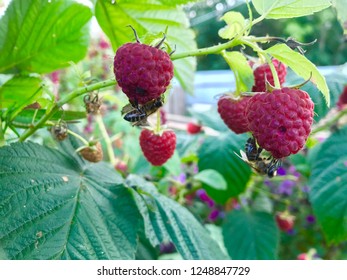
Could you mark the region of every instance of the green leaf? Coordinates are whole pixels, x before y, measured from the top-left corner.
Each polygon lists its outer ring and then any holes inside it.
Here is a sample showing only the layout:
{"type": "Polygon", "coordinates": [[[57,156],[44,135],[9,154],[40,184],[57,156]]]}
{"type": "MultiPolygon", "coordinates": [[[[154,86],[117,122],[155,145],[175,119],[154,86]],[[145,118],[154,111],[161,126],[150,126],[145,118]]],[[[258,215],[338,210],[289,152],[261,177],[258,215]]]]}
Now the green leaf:
{"type": "Polygon", "coordinates": [[[177,151],[175,151],[173,155],[163,166],[164,168],[168,170],[171,175],[178,176],[181,172],[180,162],[180,158],[177,151]]]}
{"type": "Polygon", "coordinates": [[[188,210],[176,202],[165,196],[158,193],[154,185],[135,175],[132,175],[127,178],[128,185],[133,188],[138,189],[138,193],[134,191],[134,196],[144,220],[145,232],[152,245],[156,246],[163,242],[171,241],[184,259],[197,259],[201,260],[212,259],[227,259],[216,242],[210,236],[208,232],[196,219],[188,210]]]}
{"type": "Polygon", "coordinates": [[[220,18],[225,21],[227,25],[219,30],[218,33],[219,36],[224,39],[231,39],[238,35],[240,32],[244,31],[244,30],[246,23],[245,19],[242,14],[238,12],[231,11],[226,13],[220,18]]]}
{"type": "Polygon", "coordinates": [[[266,50],[266,52],[285,64],[291,68],[296,74],[305,79],[308,79],[312,73],[312,77],[311,80],[322,93],[329,108],[330,104],[330,98],[329,89],[325,80],[324,76],[322,76],[314,64],[311,62],[304,56],[288,47],[287,45],[283,44],[278,44],[273,46],[266,50]]]}
{"type": "Polygon", "coordinates": [[[191,115],[203,125],[218,131],[223,132],[228,130],[228,128],[222,120],[217,110],[216,106],[206,110],[199,110],[199,111],[192,109],[194,108],[189,108],[188,110],[191,115]]]}
{"type": "Polygon", "coordinates": [[[248,212],[241,210],[236,210],[229,213],[223,226],[223,233],[225,245],[231,258],[237,260],[271,260],[276,259],[277,255],[279,239],[279,232],[274,219],[272,215],[262,212],[248,212]]]}
{"type": "Polygon", "coordinates": [[[287,18],[299,17],[314,14],[312,13],[318,12],[329,7],[331,4],[330,0],[251,0],[257,12],[261,15],[265,16],[265,18],[270,18],[274,19],[287,18]]]}
{"type": "MultiPolygon", "coordinates": [[[[300,88],[310,94],[310,96],[315,105],[314,108],[314,120],[316,123],[326,116],[330,109],[335,107],[339,97],[342,92],[344,87],[347,83],[347,77],[341,73],[337,73],[333,74],[330,74],[325,77],[329,90],[330,96],[330,107],[328,107],[320,90],[318,90],[316,86],[311,82],[309,82],[300,88]]],[[[292,85],[299,84],[303,82],[303,80],[295,75],[288,74],[286,80],[286,84],[292,85]]]]}
{"type": "Polygon", "coordinates": [[[237,157],[234,153],[239,153],[239,149],[243,149],[247,139],[247,135],[237,135],[231,132],[227,132],[221,133],[216,137],[209,136],[205,139],[198,151],[199,160],[198,165],[200,171],[208,169],[212,169],[218,172],[223,176],[227,183],[227,190],[217,190],[206,185],[206,190],[211,198],[217,202],[223,204],[231,197],[236,196],[244,191],[250,177],[251,173],[249,166],[237,157]]]}
{"type": "MultiPolygon", "coordinates": [[[[162,4],[153,4],[140,5],[131,1],[123,1],[112,5],[110,1],[102,0],[98,0],[95,9],[95,15],[101,27],[110,40],[115,51],[120,46],[127,42],[134,41],[134,35],[132,30],[126,26],[130,25],[135,29],[140,37],[148,33],[155,33],[164,32],[168,28],[166,40],[172,47],[176,46],[177,53],[197,48],[194,32],[189,27],[189,21],[182,9],[176,8],[171,5],[167,6],[162,4]]],[[[175,76],[186,91],[193,94],[193,88],[194,74],[196,67],[196,59],[191,57],[174,61],[174,70],[175,76]]]]}
{"type": "Polygon", "coordinates": [[[227,190],[227,184],[225,180],[222,175],[218,172],[212,169],[205,169],[194,176],[194,179],[203,183],[203,185],[207,185],[207,191],[210,188],[217,190],[227,190]]]}
{"type": "Polygon", "coordinates": [[[346,240],[347,236],[347,155],[347,126],[345,128],[336,132],[323,143],[319,148],[318,155],[312,165],[312,174],[309,181],[309,185],[311,189],[309,194],[310,200],[313,206],[314,213],[322,227],[324,233],[329,243],[338,243],[346,240]]]}
{"type": "Polygon", "coordinates": [[[68,66],[69,61],[77,62],[85,56],[89,41],[89,32],[87,24],[92,15],[91,10],[86,6],[71,0],[62,1],[30,0],[23,1],[19,0],[12,0],[5,14],[0,20],[0,72],[9,72],[24,71],[42,73],[47,73],[68,66]]]}
{"type": "Polygon", "coordinates": [[[36,77],[20,76],[15,76],[0,87],[0,109],[6,108],[11,110],[11,118],[15,117],[24,107],[32,103],[37,100],[41,96],[43,92],[42,87],[42,80],[36,77]]]}
{"type": "Polygon", "coordinates": [[[248,62],[245,56],[239,52],[233,51],[231,52],[224,52],[223,56],[226,61],[233,72],[234,73],[238,92],[246,92],[251,90],[252,86],[254,83],[254,78],[253,71],[248,62]]]}
{"type": "Polygon", "coordinates": [[[137,238],[136,233],[140,221],[140,217],[134,201],[130,192],[123,184],[123,179],[116,173],[112,167],[103,163],[93,164],[87,163],[74,153],[76,147],[71,146],[70,141],[64,141],[59,150],[53,149],[33,143],[19,143],[0,148],[0,179],[1,183],[0,196],[0,243],[9,259],[134,259],[137,245],[137,238]]]}
{"type": "Polygon", "coordinates": [[[341,25],[344,30],[344,34],[347,34],[347,6],[345,0],[332,0],[332,4],[336,10],[338,19],[340,21],[341,25]]]}

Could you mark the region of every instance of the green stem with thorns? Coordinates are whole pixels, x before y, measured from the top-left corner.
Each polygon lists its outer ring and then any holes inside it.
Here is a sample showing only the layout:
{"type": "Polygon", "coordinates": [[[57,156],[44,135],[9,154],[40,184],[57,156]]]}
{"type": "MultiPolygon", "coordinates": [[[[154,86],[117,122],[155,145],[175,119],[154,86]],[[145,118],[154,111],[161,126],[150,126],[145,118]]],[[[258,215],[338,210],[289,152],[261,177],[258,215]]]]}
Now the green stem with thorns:
{"type": "Polygon", "coordinates": [[[43,126],[44,126],[47,121],[55,114],[60,110],[63,105],[80,96],[86,93],[103,88],[115,85],[117,83],[114,79],[110,79],[77,89],[68,94],[60,100],[47,112],[42,116],[40,120],[33,125],[24,132],[19,139],[20,142],[22,142],[28,138],[30,136],[37,130],[43,126]]]}

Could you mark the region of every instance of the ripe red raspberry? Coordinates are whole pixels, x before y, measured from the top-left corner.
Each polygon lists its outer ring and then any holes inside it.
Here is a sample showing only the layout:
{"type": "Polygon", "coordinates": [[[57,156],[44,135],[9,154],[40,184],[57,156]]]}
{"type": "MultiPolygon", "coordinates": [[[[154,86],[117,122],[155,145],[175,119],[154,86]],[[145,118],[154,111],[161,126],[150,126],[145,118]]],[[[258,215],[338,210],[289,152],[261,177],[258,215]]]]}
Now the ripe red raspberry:
{"type": "Polygon", "coordinates": [[[272,91],[272,93],[268,92],[255,94],[250,100],[247,109],[247,117],[250,130],[260,146],[266,150],[272,153],[273,157],[279,159],[297,153],[304,145],[310,133],[313,120],[313,114],[314,104],[307,92],[298,89],[283,88],[272,91]]]}
{"type": "Polygon", "coordinates": [[[168,53],[158,48],[143,44],[136,42],[138,43],[129,43],[125,44],[118,49],[114,58],[114,73],[117,81],[122,90],[128,97],[131,102],[137,102],[140,104],[144,104],[154,99],[158,98],[161,94],[165,92],[168,85],[173,77],[173,64],[168,53]]]}
{"type": "MultiPolygon", "coordinates": [[[[252,91],[255,92],[262,92],[266,91],[266,79],[273,87],[274,85],[274,80],[270,67],[268,63],[267,63],[259,65],[255,68],[253,73],[254,77],[254,86],[252,87],[252,91]]],[[[272,59],[272,61],[276,70],[281,85],[284,83],[287,72],[286,66],[282,63],[280,62],[276,59],[272,59]]]]}
{"type": "Polygon", "coordinates": [[[224,122],[231,130],[237,134],[245,133],[249,131],[247,118],[246,117],[246,110],[250,97],[245,96],[240,98],[241,99],[236,99],[229,95],[223,95],[218,101],[218,111],[221,117],[224,122]]]}
{"type": "Polygon", "coordinates": [[[151,164],[155,166],[160,166],[164,164],[173,154],[176,146],[176,136],[174,132],[170,130],[166,130],[160,135],[156,134],[152,131],[147,129],[141,130],[140,139],[140,145],[144,155],[151,164]]]}
{"type": "Polygon", "coordinates": [[[287,212],[280,212],[276,213],[276,221],[279,228],[281,230],[286,232],[292,229],[294,225],[295,217],[287,212]]]}
{"type": "Polygon", "coordinates": [[[342,110],[347,104],[347,85],[346,85],[343,90],[343,91],[339,97],[338,101],[336,105],[338,109],[338,110],[342,110]]]}
{"type": "Polygon", "coordinates": [[[197,134],[201,132],[202,130],[202,126],[198,124],[190,122],[188,123],[187,124],[187,132],[190,134],[197,134]]]}

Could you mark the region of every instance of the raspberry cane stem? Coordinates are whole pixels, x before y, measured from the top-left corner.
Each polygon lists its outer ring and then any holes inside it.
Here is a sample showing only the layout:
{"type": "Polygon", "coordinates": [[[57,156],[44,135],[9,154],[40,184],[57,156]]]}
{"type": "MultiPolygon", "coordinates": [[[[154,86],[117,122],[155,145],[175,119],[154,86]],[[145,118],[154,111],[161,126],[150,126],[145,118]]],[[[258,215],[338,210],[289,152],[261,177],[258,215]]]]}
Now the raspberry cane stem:
{"type": "Polygon", "coordinates": [[[114,166],[116,165],[117,161],[117,160],[115,157],[113,149],[111,140],[104,123],[102,117],[100,113],[96,115],[95,119],[98,125],[102,136],[105,142],[108,155],[110,163],[114,166]]]}
{"type": "Polygon", "coordinates": [[[41,117],[41,119],[29,128],[20,136],[19,141],[20,142],[22,142],[30,136],[37,130],[43,126],[44,126],[47,121],[55,114],[58,112],[63,105],[80,96],[88,92],[111,86],[112,86],[118,83],[116,81],[114,78],[107,80],[90,85],[79,88],[66,95],[65,97],[58,101],[55,105],[48,109],[47,110],[45,114],[41,117]]]}

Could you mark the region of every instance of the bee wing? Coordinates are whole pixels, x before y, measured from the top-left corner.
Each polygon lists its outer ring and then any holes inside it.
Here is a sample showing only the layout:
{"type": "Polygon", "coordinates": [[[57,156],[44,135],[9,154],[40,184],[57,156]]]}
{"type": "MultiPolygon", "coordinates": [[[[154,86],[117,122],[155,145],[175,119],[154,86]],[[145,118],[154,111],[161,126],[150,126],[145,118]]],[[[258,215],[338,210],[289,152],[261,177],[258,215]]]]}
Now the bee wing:
{"type": "Polygon", "coordinates": [[[239,157],[239,158],[247,163],[249,163],[246,153],[244,151],[240,150],[240,155],[239,155],[235,152],[234,152],[237,157],[239,157]]]}
{"type": "Polygon", "coordinates": [[[122,116],[123,115],[132,111],[136,109],[129,103],[123,107],[121,111],[122,116]]]}

